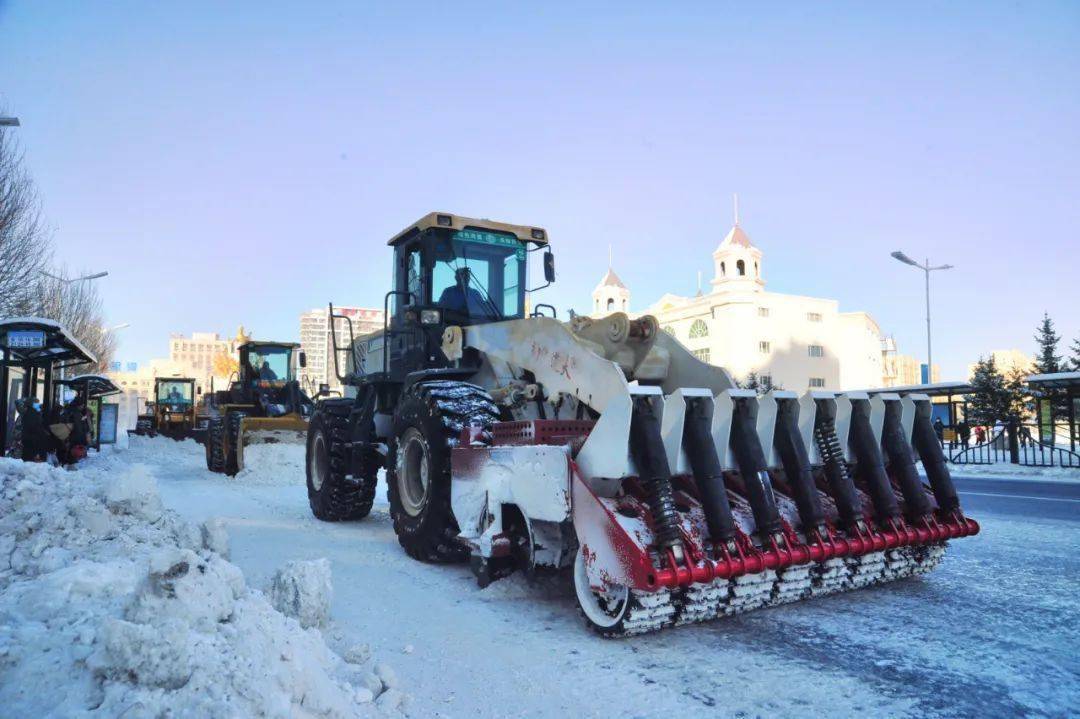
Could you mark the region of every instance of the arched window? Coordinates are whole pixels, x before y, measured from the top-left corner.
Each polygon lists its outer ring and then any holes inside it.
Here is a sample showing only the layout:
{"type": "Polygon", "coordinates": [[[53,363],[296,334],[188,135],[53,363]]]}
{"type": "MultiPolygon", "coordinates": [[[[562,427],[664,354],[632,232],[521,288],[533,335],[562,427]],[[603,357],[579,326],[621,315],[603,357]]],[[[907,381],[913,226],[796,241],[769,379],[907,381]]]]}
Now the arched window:
{"type": "Polygon", "coordinates": [[[625,312],[627,309],[627,300],[624,299],[622,302],[622,310],[625,312]]]}
{"type": "Polygon", "coordinates": [[[754,264],[755,272],[755,276],[759,278],[760,278],[759,262],[755,262],[754,264]]]}
{"type": "Polygon", "coordinates": [[[725,277],[726,275],[726,264],[725,262],[721,262],[720,268],[721,272],[720,271],[721,277],[725,277]]]}
{"type": "Polygon", "coordinates": [[[674,337],[675,335],[675,331],[673,327],[669,325],[663,327],[663,331],[674,337]]]}
{"type": "Polygon", "coordinates": [[[610,298],[607,300],[607,304],[606,306],[608,311],[610,311],[614,310],[615,305],[615,301],[614,298],[610,298]]]}
{"type": "Polygon", "coordinates": [[[741,259],[737,261],[737,272],[739,276],[745,276],[745,261],[741,259]]]}
{"type": "Polygon", "coordinates": [[[706,323],[702,320],[694,320],[690,328],[689,335],[690,338],[699,338],[708,336],[708,329],[706,323]]]}

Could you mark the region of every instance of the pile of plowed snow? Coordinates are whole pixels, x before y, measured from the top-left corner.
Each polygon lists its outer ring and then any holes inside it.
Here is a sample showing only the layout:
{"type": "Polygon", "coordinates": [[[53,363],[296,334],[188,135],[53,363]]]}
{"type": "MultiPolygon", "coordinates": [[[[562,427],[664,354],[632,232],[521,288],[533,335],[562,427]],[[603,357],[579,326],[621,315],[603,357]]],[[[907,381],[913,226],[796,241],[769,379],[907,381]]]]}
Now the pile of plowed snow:
{"type": "Polygon", "coordinates": [[[324,619],[330,591],[329,567],[323,562],[285,568],[276,590],[288,600],[274,603],[297,616],[305,626],[275,609],[263,594],[246,586],[242,572],[223,557],[228,541],[219,522],[195,528],[162,506],[151,470],[140,464],[121,466],[111,462],[73,472],[0,458],[0,707],[6,716],[68,716],[287,717],[376,715],[379,708],[400,707],[403,697],[391,670],[365,667],[368,656],[349,656],[347,662],[329,649],[316,625],[324,619]]]}

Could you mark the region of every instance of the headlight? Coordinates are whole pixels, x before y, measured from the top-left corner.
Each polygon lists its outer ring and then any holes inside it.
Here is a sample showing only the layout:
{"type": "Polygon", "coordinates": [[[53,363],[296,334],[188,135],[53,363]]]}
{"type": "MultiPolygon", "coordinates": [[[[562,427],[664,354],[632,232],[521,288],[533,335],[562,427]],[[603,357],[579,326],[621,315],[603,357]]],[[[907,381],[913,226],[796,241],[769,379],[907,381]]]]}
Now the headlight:
{"type": "Polygon", "coordinates": [[[421,311],[421,323],[424,325],[436,325],[441,323],[441,311],[437,309],[427,309],[421,311]]]}

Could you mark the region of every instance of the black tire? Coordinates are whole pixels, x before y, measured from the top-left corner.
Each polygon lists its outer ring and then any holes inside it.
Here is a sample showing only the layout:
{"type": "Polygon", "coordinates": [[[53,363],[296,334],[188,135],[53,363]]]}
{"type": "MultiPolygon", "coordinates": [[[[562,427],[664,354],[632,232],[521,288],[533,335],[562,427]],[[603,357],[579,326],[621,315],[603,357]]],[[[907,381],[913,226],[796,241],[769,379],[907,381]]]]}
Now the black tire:
{"type": "Polygon", "coordinates": [[[212,417],[208,423],[205,444],[207,467],[212,472],[222,473],[225,469],[225,456],[224,452],[225,436],[225,423],[222,417],[212,417]]]}
{"type": "Polygon", "coordinates": [[[400,544],[411,557],[426,562],[454,562],[466,559],[469,552],[456,540],[459,529],[451,508],[451,450],[463,428],[476,424],[488,429],[498,418],[498,410],[487,393],[478,386],[458,381],[435,381],[414,385],[403,395],[395,414],[387,474],[388,497],[393,525],[400,544]],[[422,489],[414,479],[422,471],[418,468],[426,458],[427,480],[422,489]]]}
{"type": "Polygon", "coordinates": [[[226,416],[226,428],[228,435],[228,448],[225,454],[225,474],[229,476],[235,476],[241,468],[239,465],[239,453],[240,431],[242,419],[248,415],[244,412],[240,411],[229,411],[226,416]]]}
{"type": "Polygon", "coordinates": [[[323,401],[309,422],[306,453],[306,473],[309,504],[315,517],[324,521],[345,521],[362,519],[369,514],[373,503],[377,481],[377,467],[366,468],[367,476],[350,478],[349,443],[349,417],[353,404],[352,399],[337,402],[323,401]]]}

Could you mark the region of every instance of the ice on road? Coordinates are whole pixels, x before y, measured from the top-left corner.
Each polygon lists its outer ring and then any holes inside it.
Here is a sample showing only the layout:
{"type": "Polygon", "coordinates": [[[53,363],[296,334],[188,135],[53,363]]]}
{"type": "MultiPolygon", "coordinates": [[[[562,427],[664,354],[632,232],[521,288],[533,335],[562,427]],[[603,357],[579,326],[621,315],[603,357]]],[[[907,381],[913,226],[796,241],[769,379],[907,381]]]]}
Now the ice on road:
{"type": "Polygon", "coordinates": [[[255,587],[269,588],[275,570],[288,560],[330,559],[335,591],[325,635],[340,653],[362,642],[392,661],[412,697],[407,710],[411,716],[482,717],[521,716],[539,717],[802,716],[1068,716],[1080,701],[1080,617],[1076,598],[1080,565],[1075,557],[1080,523],[995,512],[975,514],[984,531],[977,537],[952,543],[941,568],[925,577],[624,640],[601,640],[584,629],[564,576],[530,582],[516,576],[480,590],[465,566],[427,566],[409,559],[398,546],[387,513],[383,486],[372,514],[360,523],[326,524],[313,519],[308,507],[303,472],[303,447],[273,447],[265,458],[249,457],[245,476],[229,479],[206,472],[200,446],[160,439],[135,441],[130,449],[92,461],[154,465],[165,505],[196,522],[220,516],[229,532],[231,557],[255,587]]]}

